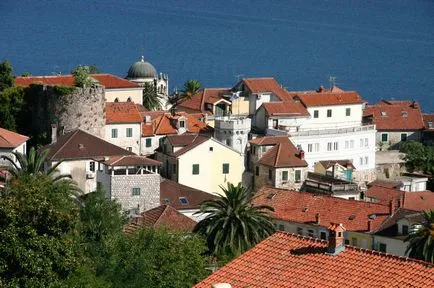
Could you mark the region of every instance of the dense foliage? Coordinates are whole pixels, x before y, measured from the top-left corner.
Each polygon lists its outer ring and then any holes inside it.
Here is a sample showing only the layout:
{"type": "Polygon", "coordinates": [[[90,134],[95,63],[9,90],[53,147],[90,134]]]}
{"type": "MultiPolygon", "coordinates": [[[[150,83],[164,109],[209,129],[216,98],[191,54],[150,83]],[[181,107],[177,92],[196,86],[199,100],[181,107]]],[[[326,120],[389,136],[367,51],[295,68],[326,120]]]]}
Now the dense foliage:
{"type": "Polygon", "coordinates": [[[88,75],[90,75],[90,70],[89,66],[78,66],[72,71],[72,75],[74,76],[75,85],[78,87],[83,87],[81,88],[90,87],[93,83],[92,78],[88,75]]]}
{"type": "Polygon", "coordinates": [[[149,83],[145,83],[143,87],[143,105],[146,109],[151,110],[160,110],[162,109],[161,105],[160,98],[157,93],[157,91],[155,85],[149,83]]]}
{"type": "Polygon", "coordinates": [[[414,141],[410,141],[404,145],[401,150],[402,152],[406,153],[404,159],[406,162],[406,167],[411,171],[418,171],[430,174],[434,174],[434,146],[427,146],[419,142],[414,141]]]}
{"type": "Polygon", "coordinates": [[[4,90],[13,86],[14,84],[14,77],[11,64],[6,60],[3,60],[0,64],[0,93],[4,90]]]}
{"type": "Polygon", "coordinates": [[[253,206],[247,194],[246,188],[239,184],[236,186],[228,182],[227,188],[221,187],[223,194],[218,196],[217,199],[206,201],[201,205],[200,212],[208,215],[195,226],[195,232],[203,235],[206,237],[209,250],[212,254],[218,257],[236,256],[244,252],[275,231],[275,226],[268,214],[269,211],[273,211],[273,208],[266,206],[253,206]]]}
{"type": "Polygon", "coordinates": [[[420,223],[416,223],[412,225],[409,235],[406,240],[409,244],[406,251],[410,257],[423,260],[429,262],[434,263],[434,210],[429,211],[424,211],[424,221],[420,223]]]}

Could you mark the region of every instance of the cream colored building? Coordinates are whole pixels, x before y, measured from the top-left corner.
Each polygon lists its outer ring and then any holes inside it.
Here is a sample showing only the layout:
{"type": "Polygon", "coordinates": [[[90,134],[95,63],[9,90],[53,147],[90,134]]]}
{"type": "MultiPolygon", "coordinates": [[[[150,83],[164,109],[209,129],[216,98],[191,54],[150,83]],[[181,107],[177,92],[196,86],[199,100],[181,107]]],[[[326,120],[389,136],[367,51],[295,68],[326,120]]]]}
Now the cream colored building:
{"type": "Polygon", "coordinates": [[[221,193],[220,185],[226,186],[228,182],[232,183],[236,185],[242,181],[242,177],[244,170],[244,158],[242,154],[232,148],[227,146],[213,138],[199,135],[179,135],[175,136],[169,136],[164,139],[160,148],[162,152],[157,152],[157,159],[163,163],[162,175],[181,184],[210,193],[221,193]]]}
{"type": "Polygon", "coordinates": [[[142,100],[143,95],[142,88],[140,87],[128,87],[124,88],[115,88],[107,89],[106,87],[105,94],[105,101],[108,102],[133,102],[137,104],[142,104],[143,102],[143,98],[142,100]]]}

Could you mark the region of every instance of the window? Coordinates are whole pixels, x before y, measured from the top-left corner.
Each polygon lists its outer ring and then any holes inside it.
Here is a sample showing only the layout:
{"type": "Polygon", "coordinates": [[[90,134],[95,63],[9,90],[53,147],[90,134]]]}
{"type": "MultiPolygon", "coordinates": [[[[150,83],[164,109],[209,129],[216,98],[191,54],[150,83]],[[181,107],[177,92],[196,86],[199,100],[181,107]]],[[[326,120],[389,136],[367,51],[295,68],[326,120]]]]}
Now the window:
{"type": "Polygon", "coordinates": [[[93,161],[92,160],[89,164],[89,171],[94,172],[95,172],[95,162],[93,161]]]}
{"type": "Polygon", "coordinates": [[[369,146],[368,138],[365,138],[365,139],[364,143],[366,148],[370,147],[369,146]]]}
{"type": "Polygon", "coordinates": [[[127,100],[127,102],[131,102],[132,101],[131,97],[128,97],[127,100]]]}
{"type": "Polygon", "coordinates": [[[229,163],[224,163],[222,166],[223,174],[229,174],[229,163]]]}
{"type": "Polygon", "coordinates": [[[132,137],[132,132],[133,134],[132,128],[126,128],[126,137],[132,137]]]}
{"type": "Polygon", "coordinates": [[[321,233],[320,231],[320,239],[326,240],[326,232],[322,231],[321,233]]]}
{"type": "Polygon", "coordinates": [[[231,139],[226,139],[226,145],[229,146],[231,145],[231,139]]]}
{"type": "Polygon", "coordinates": [[[332,142],[328,142],[327,145],[327,151],[332,151],[332,142]]]}
{"type": "Polygon", "coordinates": [[[319,118],[319,110],[314,110],[314,118],[319,118]]]}
{"type": "Polygon", "coordinates": [[[268,174],[268,180],[272,180],[272,169],[269,169],[268,174]]]}
{"type": "Polygon", "coordinates": [[[288,179],[288,171],[283,171],[282,174],[282,179],[283,181],[287,181],[288,179]]]}
{"type": "Polygon", "coordinates": [[[264,146],[262,146],[262,152],[266,152],[266,147],[264,146]]]}
{"type": "Polygon", "coordinates": [[[334,142],[333,144],[333,148],[336,152],[338,149],[338,142],[334,142]]]}
{"type": "Polygon", "coordinates": [[[188,201],[186,197],[179,197],[179,201],[180,201],[182,205],[188,205],[188,201]]]}
{"type": "Polygon", "coordinates": [[[351,240],[351,245],[356,246],[357,246],[357,238],[354,238],[354,236],[351,240]]]}
{"type": "Polygon", "coordinates": [[[172,173],[175,174],[177,173],[177,165],[176,164],[172,164],[172,173]]]}
{"type": "Polygon", "coordinates": [[[349,240],[347,239],[344,240],[345,245],[349,245],[349,240]]]}
{"type": "Polygon", "coordinates": [[[308,144],[308,152],[312,152],[312,144],[308,144]]]}
{"type": "Polygon", "coordinates": [[[114,128],[116,129],[112,129],[111,132],[111,138],[117,138],[118,136],[118,129],[114,128]]]}
{"type": "Polygon", "coordinates": [[[431,129],[434,127],[433,124],[432,120],[431,122],[430,120],[428,123],[428,128],[431,129]]]}
{"type": "Polygon", "coordinates": [[[285,231],[285,228],[283,224],[279,224],[278,229],[278,230],[283,231],[285,231]]]}
{"type": "Polygon", "coordinates": [[[130,151],[131,153],[132,151],[132,147],[126,147],[126,150],[130,151]]]}
{"type": "Polygon", "coordinates": [[[364,139],[360,139],[360,147],[361,149],[364,145],[364,139]]]}
{"type": "Polygon", "coordinates": [[[351,108],[346,108],[346,116],[351,116],[351,108]]]}
{"type": "Polygon", "coordinates": [[[350,140],[350,149],[353,149],[354,147],[354,140],[350,140]]]}
{"type": "Polygon", "coordinates": [[[301,170],[295,170],[295,181],[296,183],[300,183],[301,181],[301,170]]]}
{"type": "Polygon", "coordinates": [[[259,176],[259,166],[256,166],[256,172],[255,170],[256,174],[255,172],[256,176],[259,176]]]}
{"type": "Polygon", "coordinates": [[[308,236],[310,237],[314,237],[315,235],[314,234],[314,230],[310,229],[308,231],[308,236]]]}
{"type": "Polygon", "coordinates": [[[185,126],[185,121],[179,121],[179,126],[180,128],[184,128],[185,126]]]}
{"type": "Polygon", "coordinates": [[[303,228],[299,227],[297,227],[297,234],[302,235],[303,235],[303,228]]]}
{"type": "Polygon", "coordinates": [[[387,246],[387,245],[383,243],[379,243],[378,248],[379,251],[382,252],[386,252],[387,246]]]}
{"type": "Polygon", "coordinates": [[[209,147],[209,151],[212,152],[213,152],[213,147],[209,147]]]}
{"type": "Polygon", "coordinates": [[[365,161],[365,165],[369,164],[368,163],[368,156],[366,156],[364,157],[365,161]]]}
{"type": "Polygon", "coordinates": [[[146,141],[146,147],[151,147],[152,145],[152,139],[151,138],[147,138],[146,141]]]}
{"type": "Polygon", "coordinates": [[[363,165],[363,159],[361,156],[359,159],[359,164],[362,165],[363,165]]]}
{"type": "Polygon", "coordinates": [[[333,110],[329,109],[327,111],[327,118],[328,118],[332,117],[332,111],[333,110]]]}
{"type": "Polygon", "coordinates": [[[319,152],[320,150],[320,144],[319,143],[315,143],[314,150],[315,152],[319,152]]]}
{"type": "Polygon", "coordinates": [[[139,196],[140,194],[140,188],[132,188],[132,196],[139,196]]]}
{"type": "Polygon", "coordinates": [[[199,164],[193,164],[192,167],[192,174],[195,175],[199,175],[199,164]]]}
{"type": "Polygon", "coordinates": [[[408,235],[409,231],[409,226],[407,225],[403,225],[402,228],[402,235],[408,235]]]}
{"type": "Polygon", "coordinates": [[[382,133],[381,136],[381,141],[383,142],[387,142],[388,140],[388,134],[386,133],[382,133]]]}
{"type": "Polygon", "coordinates": [[[407,141],[407,133],[401,133],[401,141],[407,141]]]}

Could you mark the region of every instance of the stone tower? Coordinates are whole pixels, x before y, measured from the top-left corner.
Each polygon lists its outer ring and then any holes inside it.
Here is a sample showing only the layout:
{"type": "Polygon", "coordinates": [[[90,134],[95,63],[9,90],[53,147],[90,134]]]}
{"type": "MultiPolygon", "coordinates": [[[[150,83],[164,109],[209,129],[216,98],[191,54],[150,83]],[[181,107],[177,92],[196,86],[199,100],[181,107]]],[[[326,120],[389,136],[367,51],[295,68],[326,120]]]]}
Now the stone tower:
{"type": "Polygon", "coordinates": [[[243,154],[245,154],[248,141],[248,135],[251,129],[251,119],[246,117],[238,116],[221,116],[221,117],[215,117],[214,137],[221,142],[233,148],[243,154]]]}

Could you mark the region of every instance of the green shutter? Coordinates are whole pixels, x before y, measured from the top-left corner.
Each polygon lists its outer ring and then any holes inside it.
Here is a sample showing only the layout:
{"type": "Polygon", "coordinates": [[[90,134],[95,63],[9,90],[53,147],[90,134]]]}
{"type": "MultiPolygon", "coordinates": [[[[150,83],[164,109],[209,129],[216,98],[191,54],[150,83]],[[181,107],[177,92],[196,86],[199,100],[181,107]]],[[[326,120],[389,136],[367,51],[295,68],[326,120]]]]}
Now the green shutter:
{"type": "Polygon", "coordinates": [[[288,180],[288,171],[283,171],[282,174],[282,180],[284,181],[288,180]]]}
{"type": "Polygon", "coordinates": [[[193,176],[194,175],[199,175],[199,164],[193,164],[192,169],[193,176]]]}
{"type": "Polygon", "coordinates": [[[229,164],[228,163],[224,163],[223,166],[223,174],[229,174],[229,164]]]}

